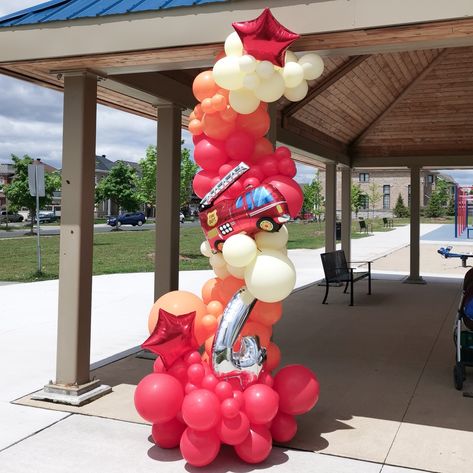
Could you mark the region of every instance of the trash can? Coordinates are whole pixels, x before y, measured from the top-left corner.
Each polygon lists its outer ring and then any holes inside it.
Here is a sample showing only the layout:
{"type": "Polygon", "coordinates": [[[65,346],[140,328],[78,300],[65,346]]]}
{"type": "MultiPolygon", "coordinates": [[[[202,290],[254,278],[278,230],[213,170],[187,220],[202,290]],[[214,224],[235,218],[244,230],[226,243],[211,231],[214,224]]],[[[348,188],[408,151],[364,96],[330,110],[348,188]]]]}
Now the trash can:
{"type": "Polygon", "coordinates": [[[336,221],[336,241],[341,240],[341,222],[336,221]]]}

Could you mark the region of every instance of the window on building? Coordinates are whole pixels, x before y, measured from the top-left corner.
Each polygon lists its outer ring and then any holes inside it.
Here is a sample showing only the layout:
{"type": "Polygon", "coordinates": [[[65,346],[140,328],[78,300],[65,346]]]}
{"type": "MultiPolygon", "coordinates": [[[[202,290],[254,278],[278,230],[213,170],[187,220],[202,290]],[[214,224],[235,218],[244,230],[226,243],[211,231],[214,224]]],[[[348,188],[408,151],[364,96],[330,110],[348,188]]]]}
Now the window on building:
{"type": "Polygon", "coordinates": [[[429,184],[433,184],[434,182],[434,176],[432,175],[427,175],[427,183],[429,184]]]}
{"type": "Polygon", "coordinates": [[[359,173],[359,182],[369,182],[369,173],[359,173]]]}
{"type": "Polygon", "coordinates": [[[383,185],[383,209],[390,209],[390,185],[383,185]]]}
{"type": "Polygon", "coordinates": [[[369,208],[369,199],[368,195],[364,194],[362,194],[361,197],[361,209],[364,210],[368,210],[369,208]]]}
{"type": "Polygon", "coordinates": [[[408,188],[408,206],[412,205],[411,204],[411,186],[409,183],[408,188]]]}

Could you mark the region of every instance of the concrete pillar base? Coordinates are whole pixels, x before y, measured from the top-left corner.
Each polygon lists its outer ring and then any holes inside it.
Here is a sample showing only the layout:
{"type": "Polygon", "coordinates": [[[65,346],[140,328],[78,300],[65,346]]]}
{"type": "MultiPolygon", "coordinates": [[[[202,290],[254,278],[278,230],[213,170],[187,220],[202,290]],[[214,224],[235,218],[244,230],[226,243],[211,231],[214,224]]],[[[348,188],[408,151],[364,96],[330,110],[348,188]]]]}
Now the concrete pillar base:
{"type": "Polygon", "coordinates": [[[110,386],[100,384],[100,380],[95,380],[82,385],[72,386],[56,384],[49,384],[45,386],[43,390],[33,394],[31,398],[35,400],[49,401],[51,402],[75,406],[81,406],[112,392],[112,388],[110,386]]]}
{"type": "Polygon", "coordinates": [[[401,282],[408,284],[427,284],[427,282],[421,277],[423,276],[418,276],[414,277],[408,276],[401,282]]]}

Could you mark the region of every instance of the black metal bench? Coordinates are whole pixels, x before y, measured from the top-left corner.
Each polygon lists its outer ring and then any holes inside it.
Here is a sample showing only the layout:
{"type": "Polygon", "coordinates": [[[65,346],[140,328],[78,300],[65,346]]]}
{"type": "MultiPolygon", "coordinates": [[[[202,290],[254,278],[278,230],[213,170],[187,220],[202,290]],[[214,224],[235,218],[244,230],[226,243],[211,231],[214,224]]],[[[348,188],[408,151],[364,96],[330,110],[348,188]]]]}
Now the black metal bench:
{"type": "Polygon", "coordinates": [[[372,228],[371,224],[367,223],[366,222],[365,220],[361,219],[359,221],[360,232],[371,233],[372,233],[372,228]]]}
{"type": "Polygon", "coordinates": [[[371,295],[371,261],[361,262],[353,262],[349,264],[368,264],[368,271],[355,271],[356,268],[349,267],[343,250],[338,250],[333,252],[329,252],[321,254],[322,263],[325,275],[325,283],[326,289],[324,298],[322,303],[325,304],[328,296],[329,288],[331,284],[338,284],[345,283],[344,293],[346,293],[349,285],[350,285],[350,306],[354,306],[354,283],[364,278],[368,278],[368,295],[371,295]]]}
{"type": "Polygon", "coordinates": [[[392,228],[393,226],[393,219],[389,218],[383,217],[383,222],[384,228],[392,228]]]}

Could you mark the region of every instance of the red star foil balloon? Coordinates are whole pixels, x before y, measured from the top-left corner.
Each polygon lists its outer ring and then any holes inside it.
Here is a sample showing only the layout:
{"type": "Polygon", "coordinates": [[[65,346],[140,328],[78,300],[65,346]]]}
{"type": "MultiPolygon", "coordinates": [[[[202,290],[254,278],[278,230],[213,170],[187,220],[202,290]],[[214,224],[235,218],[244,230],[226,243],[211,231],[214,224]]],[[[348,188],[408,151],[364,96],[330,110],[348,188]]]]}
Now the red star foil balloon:
{"type": "Polygon", "coordinates": [[[266,8],[260,16],[253,20],[242,22],[234,22],[232,25],[241,39],[245,52],[260,61],[267,60],[280,67],[284,67],[286,49],[301,36],[292,32],[279,23],[272,14],[269,8],[266,8]]]}
{"type": "Polygon", "coordinates": [[[140,346],[160,356],[166,368],[169,368],[175,361],[188,352],[198,347],[193,335],[193,330],[194,320],[196,315],[195,311],[185,315],[176,316],[160,308],[159,313],[158,321],[150,337],[140,346]]]}

